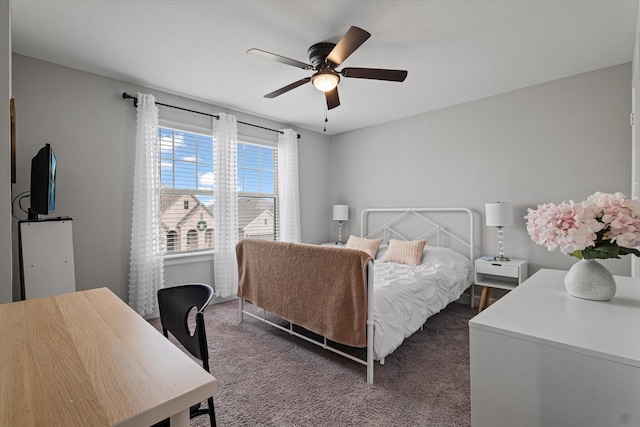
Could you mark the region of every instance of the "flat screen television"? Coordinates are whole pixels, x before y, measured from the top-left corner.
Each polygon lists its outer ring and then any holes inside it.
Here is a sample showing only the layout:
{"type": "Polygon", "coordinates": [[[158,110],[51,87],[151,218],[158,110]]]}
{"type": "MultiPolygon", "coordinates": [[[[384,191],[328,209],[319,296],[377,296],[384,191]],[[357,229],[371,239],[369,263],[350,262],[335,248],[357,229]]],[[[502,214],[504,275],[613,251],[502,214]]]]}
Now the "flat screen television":
{"type": "Polygon", "coordinates": [[[55,154],[49,143],[47,144],[32,158],[31,169],[30,196],[30,207],[28,211],[28,218],[31,220],[37,220],[40,215],[47,215],[51,213],[55,210],[56,174],[56,170],[57,162],[55,154]]]}

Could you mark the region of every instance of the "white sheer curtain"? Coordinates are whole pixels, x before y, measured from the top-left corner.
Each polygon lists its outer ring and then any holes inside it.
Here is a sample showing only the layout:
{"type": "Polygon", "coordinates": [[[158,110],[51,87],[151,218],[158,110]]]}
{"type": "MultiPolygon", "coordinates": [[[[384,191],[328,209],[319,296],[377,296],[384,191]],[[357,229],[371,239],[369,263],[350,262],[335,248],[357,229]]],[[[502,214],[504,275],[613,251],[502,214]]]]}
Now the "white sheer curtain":
{"type": "Polygon", "coordinates": [[[297,133],[291,129],[284,129],[278,135],[278,177],[279,187],[278,191],[280,219],[280,241],[299,243],[301,239],[300,222],[300,209],[298,173],[298,144],[297,133]]]}
{"type": "Polygon", "coordinates": [[[238,195],[237,176],[237,121],[234,115],[219,113],[219,119],[214,121],[213,126],[214,130],[213,135],[215,152],[214,157],[214,272],[215,295],[219,297],[228,297],[236,294],[238,278],[235,247],[238,241],[237,199],[238,195]]]}
{"type": "Polygon", "coordinates": [[[160,200],[160,182],[158,120],[158,109],[153,95],[138,93],[137,110],[137,128],[135,146],[135,159],[132,226],[131,233],[130,271],[129,282],[129,305],[141,315],[151,314],[157,311],[157,300],[156,293],[163,285],[163,255],[161,227],[160,200]]]}

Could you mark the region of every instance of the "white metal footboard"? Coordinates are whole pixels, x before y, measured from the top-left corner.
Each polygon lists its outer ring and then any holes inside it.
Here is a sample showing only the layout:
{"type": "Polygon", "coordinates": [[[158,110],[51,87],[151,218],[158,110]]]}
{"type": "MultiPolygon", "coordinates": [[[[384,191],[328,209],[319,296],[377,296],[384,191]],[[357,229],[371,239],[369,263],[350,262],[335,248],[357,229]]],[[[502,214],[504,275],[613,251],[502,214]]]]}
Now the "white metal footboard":
{"type": "Polygon", "coordinates": [[[292,335],[298,337],[332,352],[361,364],[366,365],[367,369],[367,383],[373,384],[374,368],[374,349],[373,351],[374,335],[373,304],[374,298],[374,275],[373,260],[367,261],[367,318],[366,322],[367,332],[367,340],[366,361],[360,358],[344,352],[328,344],[327,338],[323,336],[321,342],[308,337],[293,330],[293,325],[290,321],[288,328],[266,319],[266,310],[262,309],[262,316],[257,315],[244,309],[244,298],[239,298],[239,310],[240,322],[243,322],[245,314],[264,323],[268,324],[292,335]]]}

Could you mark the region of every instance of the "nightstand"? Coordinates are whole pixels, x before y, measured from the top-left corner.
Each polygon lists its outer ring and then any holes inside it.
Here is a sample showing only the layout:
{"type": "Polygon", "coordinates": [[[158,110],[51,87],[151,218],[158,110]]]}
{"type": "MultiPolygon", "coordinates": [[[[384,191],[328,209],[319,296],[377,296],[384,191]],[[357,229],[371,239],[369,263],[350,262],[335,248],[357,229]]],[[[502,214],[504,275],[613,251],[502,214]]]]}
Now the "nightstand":
{"type": "Polygon", "coordinates": [[[513,259],[509,261],[495,261],[488,257],[485,257],[475,260],[475,285],[483,286],[478,311],[480,312],[489,305],[489,301],[491,297],[491,288],[507,290],[511,290],[522,283],[528,277],[527,268],[527,261],[513,259]]]}
{"type": "Polygon", "coordinates": [[[339,243],[333,242],[330,242],[326,243],[322,243],[319,245],[324,246],[330,246],[342,248],[346,247],[346,243],[339,243]]]}

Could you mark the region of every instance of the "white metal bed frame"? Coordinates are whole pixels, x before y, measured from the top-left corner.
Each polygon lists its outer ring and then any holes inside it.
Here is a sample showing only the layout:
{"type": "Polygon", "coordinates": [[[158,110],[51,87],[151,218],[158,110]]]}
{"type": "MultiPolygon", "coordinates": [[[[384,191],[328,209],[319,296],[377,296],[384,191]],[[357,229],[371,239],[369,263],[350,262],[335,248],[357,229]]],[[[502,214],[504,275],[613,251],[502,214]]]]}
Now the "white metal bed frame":
{"type": "MultiPolygon", "coordinates": [[[[412,240],[425,239],[435,234],[436,240],[435,246],[440,246],[441,236],[446,235],[469,249],[469,259],[473,262],[475,249],[474,242],[475,229],[473,212],[469,208],[455,207],[449,208],[394,208],[386,209],[380,208],[363,210],[361,214],[361,237],[373,238],[381,234],[383,243],[388,243],[388,239],[394,237],[404,240],[412,240]],[[425,213],[466,213],[469,218],[469,231],[468,240],[466,241],[450,232],[427,217],[425,213]],[[409,239],[393,228],[394,224],[398,224],[403,220],[414,215],[429,226],[428,230],[414,239],[409,239]],[[367,232],[369,215],[375,213],[397,213],[394,217],[371,232],[367,232]]],[[[244,309],[244,298],[239,298],[239,312],[240,322],[243,322],[245,314],[249,316],[316,345],[361,364],[367,366],[367,383],[373,384],[374,366],[374,353],[373,349],[374,335],[373,303],[374,297],[373,291],[374,276],[373,261],[369,260],[367,264],[367,318],[366,322],[367,334],[366,361],[360,358],[344,352],[328,344],[326,337],[322,337],[322,341],[315,340],[293,330],[293,323],[289,322],[288,328],[266,319],[266,310],[262,309],[262,317],[244,309]]],[[[473,285],[471,285],[471,305],[473,308],[473,285]]],[[[379,362],[384,365],[384,358],[379,362]]]]}

